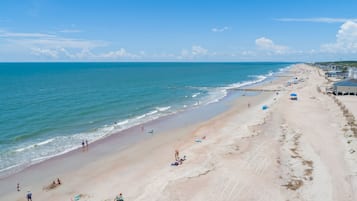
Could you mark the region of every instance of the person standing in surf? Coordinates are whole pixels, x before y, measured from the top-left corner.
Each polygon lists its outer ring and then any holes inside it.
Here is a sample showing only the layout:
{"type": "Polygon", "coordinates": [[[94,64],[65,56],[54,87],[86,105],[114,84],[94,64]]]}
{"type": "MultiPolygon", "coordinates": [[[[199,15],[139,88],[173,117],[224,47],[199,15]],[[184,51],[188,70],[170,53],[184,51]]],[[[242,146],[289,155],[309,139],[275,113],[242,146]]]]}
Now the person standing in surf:
{"type": "Polygon", "coordinates": [[[32,194],[29,190],[27,193],[27,197],[26,195],[27,198],[27,201],[32,201],[32,194]]]}

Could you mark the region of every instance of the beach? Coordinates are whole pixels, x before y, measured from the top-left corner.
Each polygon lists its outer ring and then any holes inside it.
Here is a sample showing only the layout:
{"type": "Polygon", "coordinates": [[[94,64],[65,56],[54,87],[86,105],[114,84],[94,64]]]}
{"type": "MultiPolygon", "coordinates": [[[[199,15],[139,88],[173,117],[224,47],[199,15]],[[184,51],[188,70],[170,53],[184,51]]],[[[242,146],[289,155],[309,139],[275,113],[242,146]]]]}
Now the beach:
{"type": "MultiPolygon", "coordinates": [[[[209,117],[190,122],[189,113],[173,118],[173,126],[164,126],[151,135],[144,131],[138,136],[144,140],[122,140],[130,134],[123,133],[119,136],[113,135],[90,145],[86,150],[79,149],[32,166],[16,174],[0,179],[0,200],[9,201],[25,200],[26,192],[31,191],[35,201],[50,200],[57,201],[70,200],[77,196],[84,201],[98,201],[113,200],[116,195],[123,192],[124,200],[213,200],[232,200],[287,201],[285,200],[348,201],[357,200],[357,139],[347,124],[348,120],[332,96],[322,93],[320,89],[327,81],[319,69],[303,64],[297,64],[290,68],[286,75],[253,87],[263,92],[253,95],[247,95],[228,101],[223,112],[211,111],[209,117]],[[179,166],[173,166],[175,149],[179,151],[180,157],[187,156],[179,166]],[[43,189],[57,179],[61,178],[61,184],[52,189],[43,189]],[[287,81],[298,77],[298,83],[287,85],[287,81]],[[297,93],[298,100],[290,100],[290,93],[297,93]],[[20,184],[20,192],[16,191],[16,183],[20,184]],[[263,111],[262,106],[267,106],[263,111]]],[[[345,104],[355,113],[356,97],[349,97],[345,104]]],[[[130,130],[140,134],[141,130],[138,126],[130,130]]],[[[151,128],[149,124],[144,127],[151,128]]]]}

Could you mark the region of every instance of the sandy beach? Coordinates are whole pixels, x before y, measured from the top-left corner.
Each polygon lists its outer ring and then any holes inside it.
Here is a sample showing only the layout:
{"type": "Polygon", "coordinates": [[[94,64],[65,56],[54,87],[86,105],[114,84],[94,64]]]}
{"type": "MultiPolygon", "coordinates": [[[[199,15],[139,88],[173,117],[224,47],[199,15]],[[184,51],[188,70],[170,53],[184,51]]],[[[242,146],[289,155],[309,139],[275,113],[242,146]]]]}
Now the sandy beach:
{"type": "MultiPolygon", "coordinates": [[[[145,139],[126,146],[116,135],[89,146],[87,151],[79,150],[36,165],[12,176],[0,179],[0,201],[20,201],[25,199],[28,189],[32,192],[34,201],[70,201],[78,194],[81,201],[112,201],[116,195],[123,192],[124,200],[139,200],[177,201],[181,200],[204,201],[212,200],[231,201],[293,201],[298,200],[321,201],[357,201],[357,136],[353,131],[353,126],[333,96],[324,94],[319,88],[327,83],[319,69],[303,64],[293,66],[284,76],[254,88],[267,91],[255,96],[244,96],[230,102],[226,111],[204,121],[192,123],[183,119],[179,127],[172,129],[165,129],[153,135],[142,134],[145,139]],[[179,149],[180,157],[187,156],[181,165],[175,166],[169,165],[175,161],[174,151],[179,149]],[[43,189],[58,177],[63,183],[52,189],[43,189]],[[301,80],[296,84],[286,85],[287,81],[295,77],[301,80]],[[297,93],[299,100],[290,100],[290,93],[297,93]],[[16,191],[16,183],[20,183],[21,192],[16,191]],[[267,106],[267,110],[262,110],[263,105],[267,106]]],[[[357,96],[340,98],[355,117],[357,96]]],[[[141,128],[135,128],[139,133],[141,128]]]]}

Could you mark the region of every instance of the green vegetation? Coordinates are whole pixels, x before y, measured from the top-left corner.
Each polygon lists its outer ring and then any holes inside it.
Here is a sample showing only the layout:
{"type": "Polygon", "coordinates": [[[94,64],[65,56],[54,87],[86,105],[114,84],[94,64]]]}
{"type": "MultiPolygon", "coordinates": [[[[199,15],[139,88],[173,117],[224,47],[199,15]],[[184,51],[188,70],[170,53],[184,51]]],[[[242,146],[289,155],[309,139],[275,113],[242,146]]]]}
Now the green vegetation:
{"type": "Polygon", "coordinates": [[[333,65],[341,67],[357,67],[357,61],[336,61],[332,62],[318,62],[314,64],[325,65],[333,65]]]}
{"type": "Polygon", "coordinates": [[[335,66],[340,70],[343,72],[347,72],[349,67],[357,67],[357,61],[336,61],[332,62],[320,62],[314,63],[318,65],[331,66],[335,66]]]}

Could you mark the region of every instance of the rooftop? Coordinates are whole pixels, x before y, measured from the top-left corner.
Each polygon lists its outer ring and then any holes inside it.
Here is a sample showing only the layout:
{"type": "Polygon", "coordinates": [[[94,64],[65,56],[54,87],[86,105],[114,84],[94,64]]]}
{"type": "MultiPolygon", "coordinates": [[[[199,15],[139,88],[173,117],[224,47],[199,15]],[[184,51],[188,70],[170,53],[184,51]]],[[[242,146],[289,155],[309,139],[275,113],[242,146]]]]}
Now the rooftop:
{"type": "Polygon", "coordinates": [[[345,80],[334,83],[334,86],[353,86],[357,87],[357,79],[348,79],[350,80],[345,80]]]}

